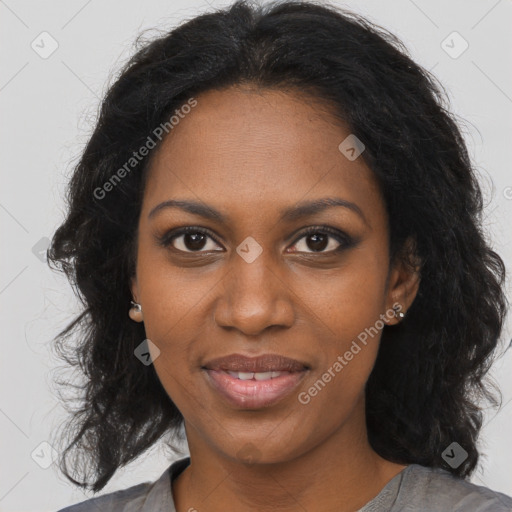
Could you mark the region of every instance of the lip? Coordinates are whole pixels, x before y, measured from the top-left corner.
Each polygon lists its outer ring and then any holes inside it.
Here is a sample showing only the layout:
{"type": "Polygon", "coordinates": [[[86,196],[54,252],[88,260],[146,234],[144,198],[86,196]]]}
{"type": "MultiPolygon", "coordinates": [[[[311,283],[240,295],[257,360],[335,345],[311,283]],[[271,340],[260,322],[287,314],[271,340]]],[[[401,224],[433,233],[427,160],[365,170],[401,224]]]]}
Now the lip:
{"type": "Polygon", "coordinates": [[[216,392],[231,406],[244,409],[259,409],[272,406],[286,398],[301,382],[309,370],[304,368],[300,371],[292,372],[267,380],[241,380],[232,376],[223,370],[219,370],[203,368],[206,378],[212,389],[216,392]]]}
{"type": "Polygon", "coordinates": [[[259,372],[278,371],[299,372],[310,368],[306,363],[281,355],[268,353],[255,357],[246,356],[242,354],[234,354],[217,358],[209,361],[202,366],[203,369],[220,371],[221,370],[240,372],[259,372]]]}

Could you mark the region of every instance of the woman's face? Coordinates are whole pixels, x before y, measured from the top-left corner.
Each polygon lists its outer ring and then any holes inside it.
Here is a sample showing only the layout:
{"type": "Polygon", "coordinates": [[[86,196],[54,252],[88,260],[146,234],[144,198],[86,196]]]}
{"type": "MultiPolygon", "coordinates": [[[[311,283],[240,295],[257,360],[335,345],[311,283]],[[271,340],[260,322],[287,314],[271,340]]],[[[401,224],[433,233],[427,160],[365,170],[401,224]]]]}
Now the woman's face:
{"type": "Polygon", "coordinates": [[[376,359],[383,319],[393,325],[390,308],[399,300],[405,309],[413,297],[404,297],[408,286],[401,269],[389,269],[387,213],[371,171],[352,151],[338,148],[351,133],[331,120],[327,110],[309,98],[287,92],[232,88],[198,95],[196,106],[178,122],[157,152],[149,171],[140,218],[136,275],[132,285],[133,296],[142,306],[146,335],[161,352],[153,351],[155,368],[165,390],[183,414],[191,453],[202,446],[235,459],[257,458],[264,463],[290,460],[322,443],[341,428],[360,433],[364,419],[364,387],[376,359]],[[220,370],[227,395],[216,390],[214,372],[205,368],[214,359],[234,354],[254,356],[271,353],[298,360],[307,370],[281,374],[278,392],[268,394],[269,381],[241,381],[220,370]],[[187,201],[219,213],[222,218],[207,217],[162,202],[187,201]],[[331,206],[301,213],[300,206],[328,198],[343,200],[352,206],[331,206]],[[195,227],[195,233],[172,236],[171,231],[187,226],[195,227]],[[311,234],[303,233],[310,226],[318,226],[311,234]],[[241,386],[249,391],[234,391],[241,386]]]}

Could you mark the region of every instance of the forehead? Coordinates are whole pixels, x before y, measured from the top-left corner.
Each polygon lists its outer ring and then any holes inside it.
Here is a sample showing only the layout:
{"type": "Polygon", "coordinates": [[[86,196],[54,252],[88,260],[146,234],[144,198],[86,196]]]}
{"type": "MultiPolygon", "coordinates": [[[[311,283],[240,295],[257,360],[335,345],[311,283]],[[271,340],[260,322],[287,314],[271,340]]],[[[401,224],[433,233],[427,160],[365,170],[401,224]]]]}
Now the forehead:
{"type": "Polygon", "coordinates": [[[196,96],[197,105],[181,118],[161,144],[151,163],[145,193],[146,210],[160,201],[182,197],[193,198],[217,206],[219,210],[228,210],[223,205],[248,212],[267,211],[306,199],[312,199],[333,194],[357,203],[376,214],[382,214],[383,205],[374,176],[361,157],[351,161],[340,151],[339,146],[351,133],[349,127],[332,115],[333,106],[299,91],[258,89],[246,87],[232,87],[227,89],[209,91],[196,96]]]}

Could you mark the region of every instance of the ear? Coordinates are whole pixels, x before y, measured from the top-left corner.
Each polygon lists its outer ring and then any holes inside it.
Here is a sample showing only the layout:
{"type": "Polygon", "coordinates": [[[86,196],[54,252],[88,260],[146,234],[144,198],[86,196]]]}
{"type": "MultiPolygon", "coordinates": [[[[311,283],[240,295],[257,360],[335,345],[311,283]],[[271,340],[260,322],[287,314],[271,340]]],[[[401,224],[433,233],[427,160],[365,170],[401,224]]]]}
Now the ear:
{"type": "MultiPolygon", "coordinates": [[[[129,310],[129,317],[135,322],[139,323],[143,321],[143,313],[140,304],[137,304],[137,306],[133,305],[129,310]]],[[[130,286],[133,298],[133,302],[138,303],[138,299],[139,295],[138,285],[136,277],[132,277],[131,280],[131,286],[130,286]]]]}
{"type": "MultiPolygon", "coordinates": [[[[421,278],[420,274],[421,268],[421,261],[416,253],[416,244],[414,238],[408,238],[405,242],[401,250],[391,268],[388,282],[386,304],[386,311],[390,310],[397,302],[401,307],[400,311],[406,313],[412,304],[418,292],[421,278]]],[[[398,323],[401,319],[393,317],[387,321],[388,325],[392,325],[398,323]]]]}
{"type": "Polygon", "coordinates": [[[136,275],[135,275],[131,277],[130,282],[130,288],[134,302],[138,302],[139,295],[139,291],[137,279],[136,275]]]}

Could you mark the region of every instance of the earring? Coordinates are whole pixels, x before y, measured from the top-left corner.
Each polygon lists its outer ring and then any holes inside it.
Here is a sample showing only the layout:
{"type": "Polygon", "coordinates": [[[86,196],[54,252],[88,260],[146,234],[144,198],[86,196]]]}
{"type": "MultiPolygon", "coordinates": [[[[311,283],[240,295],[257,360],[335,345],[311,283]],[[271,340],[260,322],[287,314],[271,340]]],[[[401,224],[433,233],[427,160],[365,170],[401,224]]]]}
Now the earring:
{"type": "Polygon", "coordinates": [[[393,307],[394,313],[395,318],[399,318],[401,320],[405,317],[405,313],[401,311],[400,312],[401,306],[398,305],[393,307]]]}
{"type": "Polygon", "coordinates": [[[129,311],[129,316],[133,321],[138,322],[142,322],[143,318],[142,313],[142,309],[141,305],[133,301],[130,301],[132,305],[132,306],[129,311]]]}

